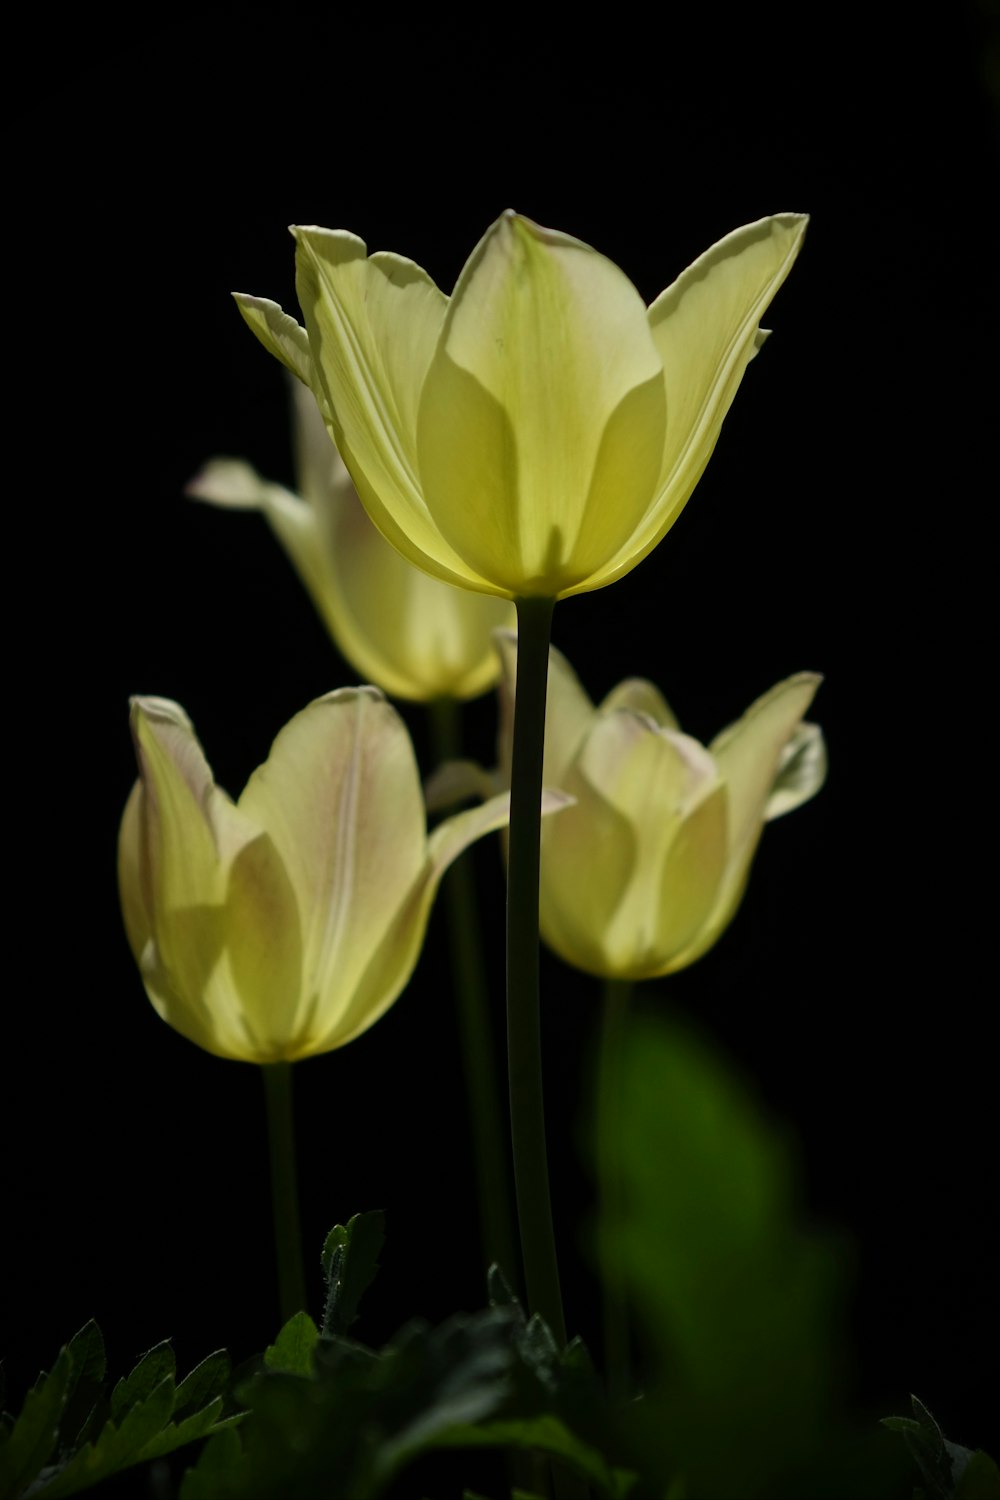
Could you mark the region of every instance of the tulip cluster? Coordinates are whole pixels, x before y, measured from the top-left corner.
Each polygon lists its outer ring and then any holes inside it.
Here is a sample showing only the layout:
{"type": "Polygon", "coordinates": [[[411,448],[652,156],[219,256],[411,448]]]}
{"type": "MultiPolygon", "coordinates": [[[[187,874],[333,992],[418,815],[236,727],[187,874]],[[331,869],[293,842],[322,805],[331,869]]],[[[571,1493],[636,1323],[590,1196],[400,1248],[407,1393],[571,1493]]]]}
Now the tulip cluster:
{"type": "Polygon", "coordinates": [[[618,581],[653,550],[676,520],[705,468],[747,367],[768,336],[760,321],[802,247],[806,217],[782,213],[739,228],[703,253],[647,307],[623,271],[588,245],[508,211],[483,235],[448,298],[412,260],[368,249],[348,231],[294,227],[301,324],[268,299],[238,294],[239,310],[260,341],[294,375],[298,494],[263,478],[243,460],[214,460],[189,485],[189,494],[223,506],[261,510],[293,562],[342,653],[372,685],[328,693],[292,718],[236,802],[217,786],[184,710],[166,699],[135,698],[131,720],[139,773],[120,828],[119,879],[127,935],[151,1003],[169,1024],[210,1053],[264,1065],[269,1091],[279,1264],[287,1305],[302,1305],[294,1228],[288,1063],[342,1047],[370,1027],[400,995],[416,964],[434,895],[445,869],[472,841],[510,821],[507,950],[509,1076],[517,1204],[529,1303],[564,1340],[543,1134],[537,952],[539,933],[569,963],[618,984],[673,973],[709,950],[736,912],[764,823],[814,795],[826,771],[822,734],[804,720],[820,678],[805,672],[779,683],[706,748],[681,731],[656,687],[628,679],[596,709],[548,638],[555,601],[618,581]],[[419,701],[472,698],[500,679],[500,790],[428,833],[415,758],[405,727],[379,691],[419,701]]]}

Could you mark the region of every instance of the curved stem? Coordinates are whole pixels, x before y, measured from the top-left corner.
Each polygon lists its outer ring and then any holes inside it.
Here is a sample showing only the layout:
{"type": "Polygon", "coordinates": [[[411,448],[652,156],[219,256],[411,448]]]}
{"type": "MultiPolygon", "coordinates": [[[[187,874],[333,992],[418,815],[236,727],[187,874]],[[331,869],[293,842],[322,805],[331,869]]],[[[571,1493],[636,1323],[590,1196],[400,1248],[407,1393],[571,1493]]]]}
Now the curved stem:
{"type": "MultiPolygon", "coordinates": [[[[630,980],[608,979],[605,984],[598,1070],[597,1129],[596,1153],[601,1217],[606,1238],[621,1232],[622,1200],[619,1143],[622,1091],[622,1047],[632,986],[630,980]]],[[[630,1379],[630,1359],[628,1311],[624,1288],[617,1274],[606,1270],[604,1280],[603,1330],[609,1396],[620,1400],[628,1394],[630,1379]]]]}
{"type": "Polygon", "coordinates": [[[566,1344],[566,1334],[555,1245],[546,1152],[542,1083],[539,984],[539,863],[542,775],[549,644],[553,599],[517,599],[518,651],[511,780],[507,921],[507,1000],[509,1079],[515,1186],[529,1312],[538,1312],[549,1325],[560,1348],[566,1344]]]}
{"type": "Polygon", "coordinates": [[[306,1306],[302,1242],[299,1210],[292,1093],[292,1064],[284,1062],[262,1066],[266,1103],[273,1215],[282,1323],[306,1306]]]}
{"type": "MultiPolygon", "coordinates": [[[[511,1285],[516,1285],[518,1270],[512,1225],[511,1189],[487,982],[481,942],[474,869],[468,850],[444,875],[443,890],[448,926],[452,978],[465,1080],[476,1179],[482,1247],[489,1264],[498,1263],[511,1285]]],[[[441,699],[430,701],[428,708],[436,763],[461,758],[460,708],[454,699],[441,699]]]]}

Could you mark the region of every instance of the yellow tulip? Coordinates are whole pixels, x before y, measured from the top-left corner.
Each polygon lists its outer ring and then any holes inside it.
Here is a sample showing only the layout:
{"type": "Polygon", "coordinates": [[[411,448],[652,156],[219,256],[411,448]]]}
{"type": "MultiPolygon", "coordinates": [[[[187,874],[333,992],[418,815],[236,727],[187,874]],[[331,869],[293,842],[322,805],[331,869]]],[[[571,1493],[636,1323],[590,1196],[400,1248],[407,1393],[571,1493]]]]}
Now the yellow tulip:
{"type": "Polygon", "coordinates": [[[261,477],[246,461],[213,459],[186,487],[190,496],[231,508],[261,510],[292,561],[339,650],[365,681],[373,682],[395,697],[423,701],[443,696],[467,700],[494,685],[499,670],[491,636],[493,628],[513,624],[513,610],[507,602],[453,587],[413,566],[379,534],[366,515],[345,466],[329,438],[315,400],[305,387],[295,382],[294,431],[299,495],[261,477]]]}
{"type": "MultiPolygon", "coordinates": [[[[577,804],[543,826],[541,844],[540,928],[545,941],[570,964],[602,977],[634,980],[661,976],[690,965],[717,941],[738,908],[764,823],[793,809],[817,793],[825,778],[826,758],[821,729],[802,721],[822,678],[801,672],[777,684],[706,747],[682,732],[659,690],[646,680],[630,679],[621,684],[595,709],[565,658],[553,648],[550,653],[544,781],[569,793],[577,804]]],[[[517,637],[502,631],[497,636],[504,665],[500,746],[501,780],[508,765],[517,637]]]]}
{"type": "Polygon", "coordinates": [[[758,321],[788,273],[802,242],[806,217],[790,213],[770,217],[736,230],[702,255],[647,308],[622,270],[584,243],[507,211],[488,231],[467,261],[450,299],[411,261],[384,251],[368,257],[363,241],[344,231],[295,226],[297,286],[305,327],[268,300],[238,294],[240,311],[261,342],[312,390],[366,508],[383,535],[416,565],[452,584],[508,598],[559,598],[602,587],[627,573],[659,542],[683,508],[707,462],[744,371],[765,336],[758,321]]]}
{"type": "Polygon", "coordinates": [[[124,812],[119,841],[119,885],[127,935],[149,998],[160,1016],[183,1035],[215,1055],[258,1063],[290,1062],[340,1047],[367,1030],[393,1003],[414,970],[436,889],[445,869],[470,842],[507,820],[507,800],[502,797],[442,822],[428,837],[417,765],[405,726],[376,688],[341,689],[315,701],[289,721],[235,803],[216,785],[190,721],[179,704],[159,698],[134,698],[130,717],[140,774],[124,812]]]}

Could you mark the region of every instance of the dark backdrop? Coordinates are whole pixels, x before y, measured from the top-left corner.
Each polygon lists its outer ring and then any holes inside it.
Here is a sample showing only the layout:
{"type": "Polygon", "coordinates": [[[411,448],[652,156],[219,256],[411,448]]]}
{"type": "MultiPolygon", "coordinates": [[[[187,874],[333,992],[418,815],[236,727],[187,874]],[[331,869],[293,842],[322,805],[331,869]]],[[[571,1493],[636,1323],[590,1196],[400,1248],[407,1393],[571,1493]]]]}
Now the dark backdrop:
{"type": "MultiPolygon", "coordinates": [[[[181,486],[210,454],[246,455],[268,476],[292,479],[280,372],[243,327],[228,292],[247,289],[294,307],[292,221],[344,226],[419,261],[447,290],[482,230],[507,205],[588,241],[617,261],[649,299],[720,234],[771,211],[813,214],[803,255],[766,318],[775,336],[746,379],[697,494],[662,546],[621,584],[559,606],[554,633],[595,697],[631,673],[657,680],[689,730],[706,740],[781,676],[805,667],[827,674],[814,713],[829,737],[831,777],[819,800],[768,829],[742,912],[715,951],[689,972],[642,989],[641,1008],[675,1007],[698,1021],[800,1139],[807,1210],[854,1241],[852,1322],[859,1401],[878,1415],[918,1391],[959,1442],[999,1444],[988,1350],[996,1345],[995,1093],[988,896],[992,759],[983,733],[990,476],[976,461],[996,343],[995,144],[987,12],[958,6],[920,35],[888,17],[761,31],[716,12],[689,30],[667,11],[647,23],[619,8],[591,32],[517,11],[455,26],[274,8],[211,8],[199,17],[29,34],[8,153],[7,378],[19,398],[8,435],[9,750],[8,984],[5,1005],[3,1345],[17,1387],[91,1314],[103,1323],[116,1367],[167,1334],[187,1365],[219,1343],[248,1355],[276,1326],[260,1087],[255,1069],[206,1057],[159,1022],[145,998],[121,932],[113,870],[117,822],[134,773],[125,715],[130,692],[173,695],[189,709],[220,781],[235,793],[287,718],[314,696],[350,680],[262,521],[185,503],[181,486]]],[[[384,1269],[361,1332],[376,1341],[414,1312],[435,1317],[482,1301],[459,1068],[436,919],[415,981],[387,1017],[349,1049],[297,1069],[309,1253],[330,1223],[373,1205],[390,1215],[384,1269]]],[[[598,997],[592,984],[546,958],[544,1016],[552,1163],[565,1263],[584,1242],[591,1187],[576,1146],[584,1130],[598,997]]],[[[501,992],[502,890],[494,847],[477,851],[497,1000],[501,992]]],[[[598,1338],[589,1272],[567,1270],[570,1327],[598,1338]]],[[[487,697],[468,716],[472,750],[491,760],[495,710],[487,697]]],[[[405,710],[427,767],[421,713],[405,710]]]]}

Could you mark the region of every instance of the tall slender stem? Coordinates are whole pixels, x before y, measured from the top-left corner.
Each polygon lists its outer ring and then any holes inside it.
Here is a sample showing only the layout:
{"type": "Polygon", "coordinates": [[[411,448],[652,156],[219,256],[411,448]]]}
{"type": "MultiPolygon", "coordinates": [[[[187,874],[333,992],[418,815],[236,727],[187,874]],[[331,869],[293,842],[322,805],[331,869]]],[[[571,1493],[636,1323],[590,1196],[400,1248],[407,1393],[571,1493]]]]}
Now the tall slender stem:
{"type": "Polygon", "coordinates": [[[507,927],[507,999],[509,1080],[515,1187],[529,1311],[541,1313],[561,1348],[566,1339],[549,1188],[543,1104],[539,983],[539,864],[542,774],[549,643],[554,600],[532,598],[517,600],[518,642],[509,839],[507,927]]]}
{"type": "MultiPolygon", "coordinates": [[[[620,1131],[622,1095],[622,1047],[632,983],[621,979],[610,979],[605,982],[603,1015],[598,1064],[596,1153],[601,1217],[605,1236],[620,1233],[622,1219],[621,1166],[618,1148],[620,1131]]],[[[606,1271],[604,1281],[603,1330],[609,1395],[617,1400],[628,1395],[630,1380],[630,1349],[627,1304],[623,1287],[617,1274],[606,1271]]]]}
{"type": "Polygon", "coordinates": [[[302,1241],[299,1209],[292,1092],[292,1064],[284,1062],[262,1066],[266,1102],[273,1217],[282,1322],[306,1307],[302,1241]]]}
{"type": "MultiPolygon", "coordinates": [[[[444,875],[443,892],[447,916],[452,976],[476,1175],[481,1242],[488,1264],[497,1262],[512,1285],[518,1280],[518,1265],[514,1243],[511,1186],[489,1000],[489,993],[481,942],[474,870],[468,850],[444,875]]],[[[454,699],[439,699],[427,704],[437,763],[461,757],[460,707],[454,699]]]]}

